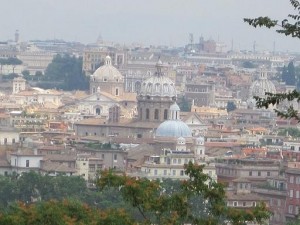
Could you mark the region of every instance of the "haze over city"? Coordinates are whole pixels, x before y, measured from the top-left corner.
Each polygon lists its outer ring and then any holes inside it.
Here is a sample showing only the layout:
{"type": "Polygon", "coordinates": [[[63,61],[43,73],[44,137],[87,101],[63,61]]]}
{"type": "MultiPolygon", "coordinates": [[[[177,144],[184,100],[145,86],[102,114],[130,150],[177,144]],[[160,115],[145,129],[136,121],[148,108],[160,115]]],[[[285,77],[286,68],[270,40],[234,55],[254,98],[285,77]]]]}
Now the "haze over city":
{"type": "Polygon", "coordinates": [[[117,42],[121,44],[140,43],[147,45],[157,45],[184,46],[188,41],[188,34],[193,32],[195,39],[202,35],[205,39],[212,38],[217,41],[224,42],[229,50],[233,46],[233,50],[251,50],[255,41],[257,50],[262,51],[266,50],[273,51],[275,41],[275,50],[280,51],[300,52],[300,46],[295,39],[278,34],[273,30],[253,28],[243,22],[243,18],[253,18],[259,16],[269,16],[276,19],[283,19],[294,10],[286,1],[276,0],[253,0],[249,1],[231,0],[214,0],[210,1],[198,0],[175,0],[171,1],[163,0],[144,1],[134,0],[66,0],[62,1],[54,0],[16,0],[2,2],[1,6],[0,23],[1,28],[0,35],[1,40],[13,39],[14,30],[19,29],[21,36],[21,42],[36,39],[44,40],[51,39],[62,39],[68,41],[76,41],[84,43],[93,43],[100,34],[104,40],[117,42]]]}

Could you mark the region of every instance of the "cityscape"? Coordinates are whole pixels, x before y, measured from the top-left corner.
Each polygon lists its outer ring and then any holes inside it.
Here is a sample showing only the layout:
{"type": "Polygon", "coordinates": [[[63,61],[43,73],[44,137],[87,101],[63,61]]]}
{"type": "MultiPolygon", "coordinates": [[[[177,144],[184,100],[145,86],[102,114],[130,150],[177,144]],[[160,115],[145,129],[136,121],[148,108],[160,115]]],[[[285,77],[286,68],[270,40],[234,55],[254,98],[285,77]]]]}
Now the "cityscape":
{"type": "MultiPolygon", "coordinates": [[[[283,50],[274,39],[269,40],[269,48],[262,48],[262,43],[255,35],[247,49],[238,45],[233,36],[230,41],[194,32],[184,33],[185,44],[146,44],[136,40],[119,42],[105,38],[105,33],[95,36],[92,44],[52,37],[41,39],[23,40],[21,29],[15,29],[10,38],[0,37],[0,194],[6,197],[0,198],[0,221],[7,219],[1,214],[18,200],[28,206],[51,200],[60,201],[67,198],[78,200],[97,210],[106,210],[112,208],[125,208],[131,217],[138,222],[132,222],[120,211],[107,213],[113,218],[120,216],[124,219],[114,223],[102,214],[102,224],[209,224],[191,218],[201,217],[208,219],[211,215],[216,224],[268,224],[272,225],[299,224],[300,190],[300,132],[298,112],[300,106],[298,98],[275,99],[271,104],[258,107],[258,101],[270,95],[296,93],[300,90],[300,54],[297,49],[283,50]],[[122,195],[129,182],[149,182],[142,190],[159,185],[157,196],[172,196],[180,186],[198,180],[193,170],[200,171],[203,186],[197,198],[193,195],[185,202],[197,211],[189,212],[193,217],[180,217],[180,210],[176,209],[174,202],[168,206],[164,203],[161,209],[155,203],[146,203],[122,195]],[[235,222],[233,214],[224,214],[224,218],[214,218],[213,198],[203,194],[221,187],[223,207],[236,212],[253,213],[252,217],[240,217],[235,222]],[[253,209],[263,210],[269,214],[259,220],[253,209]],[[279,113],[291,114],[291,107],[297,111],[291,116],[283,116],[279,113]],[[110,172],[124,179],[121,183],[110,172]]],[[[146,197],[146,192],[133,192],[135,185],[131,184],[133,195],[146,197]]],[[[72,219],[77,218],[77,213],[67,224],[77,224],[72,219]]],[[[193,186],[195,193],[201,185],[193,186]]],[[[253,24],[243,22],[245,27],[253,24]]],[[[72,203],[59,203],[65,206],[72,203]]],[[[97,224],[85,222],[79,224],[97,224]]]]}

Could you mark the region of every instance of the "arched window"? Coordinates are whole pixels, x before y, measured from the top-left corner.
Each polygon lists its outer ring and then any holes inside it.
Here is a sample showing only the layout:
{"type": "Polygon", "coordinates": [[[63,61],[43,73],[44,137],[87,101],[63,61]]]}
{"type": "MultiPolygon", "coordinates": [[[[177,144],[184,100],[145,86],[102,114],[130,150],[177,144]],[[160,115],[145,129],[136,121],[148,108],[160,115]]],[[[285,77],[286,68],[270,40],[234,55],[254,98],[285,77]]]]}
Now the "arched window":
{"type": "Polygon", "coordinates": [[[168,118],[168,110],[166,108],[164,111],[164,119],[167,120],[168,118]]]}
{"type": "Polygon", "coordinates": [[[154,119],[158,120],[159,118],[159,111],[160,110],[156,109],[155,108],[154,119]]]}
{"type": "Polygon", "coordinates": [[[146,109],[146,119],[149,119],[149,113],[150,115],[149,109],[146,109]]]}
{"type": "Polygon", "coordinates": [[[100,108],[96,108],[96,115],[100,115],[101,111],[100,108]]]}

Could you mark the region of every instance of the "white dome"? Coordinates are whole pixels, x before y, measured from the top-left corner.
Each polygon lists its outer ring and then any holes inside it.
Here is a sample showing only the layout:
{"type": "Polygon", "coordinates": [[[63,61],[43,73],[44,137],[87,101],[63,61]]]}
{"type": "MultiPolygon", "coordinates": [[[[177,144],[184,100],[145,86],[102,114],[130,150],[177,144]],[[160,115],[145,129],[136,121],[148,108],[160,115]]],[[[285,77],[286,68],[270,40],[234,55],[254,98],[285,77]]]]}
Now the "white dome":
{"type": "Polygon", "coordinates": [[[106,64],[100,67],[94,72],[92,76],[95,80],[99,81],[114,82],[123,82],[123,76],[119,71],[118,69],[113,66],[112,65],[110,56],[106,56],[105,63],[106,64]]]}
{"type": "Polygon", "coordinates": [[[149,78],[142,83],[141,89],[139,94],[143,96],[149,96],[172,97],[176,97],[176,90],[174,82],[169,78],[164,76],[163,72],[162,71],[163,65],[161,61],[159,60],[157,64],[156,63],[157,70],[156,74],[153,76],[149,78]]]}
{"type": "Polygon", "coordinates": [[[168,120],[160,124],[156,131],[156,136],[159,137],[182,137],[184,138],[188,137],[192,137],[191,131],[189,127],[183,122],[179,120],[168,120]]]}
{"type": "Polygon", "coordinates": [[[261,72],[259,80],[254,81],[251,86],[250,89],[249,97],[252,98],[250,97],[256,96],[261,97],[265,97],[265,93],[267,92],[275,94],[276,93],[276,89],[275,86],[272,81],[269,80],[268,81],[266,72],[261,72]]]}

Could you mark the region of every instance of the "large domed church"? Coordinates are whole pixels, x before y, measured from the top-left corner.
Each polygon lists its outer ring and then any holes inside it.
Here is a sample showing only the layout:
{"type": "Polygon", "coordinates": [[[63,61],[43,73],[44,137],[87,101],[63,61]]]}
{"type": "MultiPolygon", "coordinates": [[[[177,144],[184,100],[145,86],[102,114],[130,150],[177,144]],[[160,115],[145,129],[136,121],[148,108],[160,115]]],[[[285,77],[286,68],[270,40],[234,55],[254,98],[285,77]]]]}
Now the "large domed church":
{"type": "Polygon", "coordinates": [[[163,63],[159,60],[156,66],[157,70],[155,74],[149,78],[145,80],[142,84],[141,89],[137,96],[138,106],[137,104],[138,116],[140,121],[161,122],[169,118],[169,109],[172,104],[176,101],[176,90],[174,82],[169,78],[165,76],[163,63]]]}
{"type": "Polygon", "coordinates": [[[112,65],[111,57],[106,55],[105,64],[97,69],[90,78],[90,94],[95,94],[100,87],[100,90],[110,94],[114,96],[122,96],[124,93],[124,79],[123,75],[119,72],[119,70],[112,65]]]}

